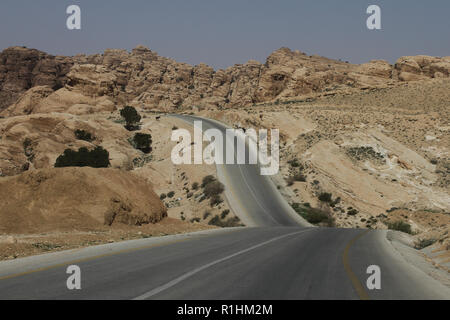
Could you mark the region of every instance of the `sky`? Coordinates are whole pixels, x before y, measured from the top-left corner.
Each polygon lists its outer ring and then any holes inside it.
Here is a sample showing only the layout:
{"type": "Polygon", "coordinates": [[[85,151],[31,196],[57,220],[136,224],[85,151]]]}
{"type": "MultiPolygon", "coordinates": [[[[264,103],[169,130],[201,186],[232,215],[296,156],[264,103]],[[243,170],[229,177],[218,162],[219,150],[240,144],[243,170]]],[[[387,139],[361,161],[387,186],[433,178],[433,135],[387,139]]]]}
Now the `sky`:
{"type": "Polygon", "coordinates": [[[304,52],[361,64],[373,59],[385,59],[392,63],[401,56],[423,54],[435,56],[450,56],[450,0],[442,0],[273,0],[121,0],[0,0],[0,50],[16,45],[34,48],[56,55],[66,55],[102,53],[106,48],[117,48],[129,50],[141,44],[163,56],[191,64],[207,63],[217,69],[227,67],[253,59],[263,62],[270,53],[281,47],[287,47],[304,52]],[[81,7],[81,30],[68,30],[66,26],[66,8],[73,3],[81,7]],[[369,16],[366,12],[367,7],[373,4],[380,6],[382,30],[367,30],[366,21],[369,16]]]}

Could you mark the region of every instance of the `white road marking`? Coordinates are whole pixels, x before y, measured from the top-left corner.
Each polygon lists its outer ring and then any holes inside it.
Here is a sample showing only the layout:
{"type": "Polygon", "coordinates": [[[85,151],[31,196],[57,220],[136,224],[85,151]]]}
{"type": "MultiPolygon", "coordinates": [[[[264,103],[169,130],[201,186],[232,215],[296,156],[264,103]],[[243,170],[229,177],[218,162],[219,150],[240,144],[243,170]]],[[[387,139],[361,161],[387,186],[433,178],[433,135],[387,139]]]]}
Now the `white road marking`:
{"type": "Polygon", "coordinates": [[[147,299],[168,289],[187,279],[196,274],[212,266],[230,259],[237,256],[255,249],[265,245],[284,238],[289,236],[307,232],[312,231],[318,229],[309,229],[291,233],[277,237],[253,246],[235,253],[202,266],[184,274],[179,277],[174,279],[167,283],[141,295],[132,300],[142,300],[147,299]]]}

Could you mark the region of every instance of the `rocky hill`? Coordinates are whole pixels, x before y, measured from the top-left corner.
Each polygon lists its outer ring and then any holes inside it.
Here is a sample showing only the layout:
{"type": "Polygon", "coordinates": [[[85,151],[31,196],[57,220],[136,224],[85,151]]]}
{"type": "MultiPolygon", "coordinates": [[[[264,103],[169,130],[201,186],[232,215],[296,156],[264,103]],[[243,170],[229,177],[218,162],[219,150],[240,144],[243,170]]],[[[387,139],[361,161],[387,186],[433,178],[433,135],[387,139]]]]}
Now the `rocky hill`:
{"type": "MultiPolygon", "coordinates": [[[[173,225],[182,230],[204,226],[215,216],[233,217],[225,201],[214,208],[202,198],[202,190],[192,187],[206,176],[215,174],[214,166],[175,166],[169,158],[175,142],[170,141],[171,131],[187,124],[164,116],[164,112],[186,112],[219,120],[235,127],[281,129],[280,175],[274,178],[280,191],[290,202],[328,210],[337,227],[387,228],[390,223],[400,220],[410,225],[416,244],[436,242],[446,253],[442,261],[448,261],[449,243],[448,215],[450,211],[449,181],[450,165],[450,57],[441,58],[424,56],[402,57],[393,65],[381,60],[356,65],[281,48],[270,55],[264,64],[254,61],[217,71],[203,64],[193,66],[162,57],[141,45],[130,52],[123,50],[106,50],[103,54],[56,57],[36,50],[19,47],[9,48],[0,53],[0,188],[4,189],[0,213],[0,227],[9,225],[9,232],[37,232],[45,229],[44,211],[50,214],[78,207],[78,201],[57,202],[66,197],[52,183],[64,190],[64,182],[83,185],[73,193],[87,204],[79,226],[100,227],[115,195],[134,191],[119,203],[145,205],[140,189],[159,193],[170,217],[155,225],[147,224],[149,235],[173,225]],[[111,169],[59,170],[53,168],[56,158],[66,149],[91,148],[101,146],[108,150],[111,169]],[[142,116],[139,132],[153,135],[152,154],[144,154],[130,143],[134,133],[126,130],[119,109],[126,104],[134,106],[142,116]],[[77,138],[76,130],[84,130],[93,136],[89,141],[77,138]],[[151,185],[136,183],[131,174],[146,179],[151,185]],[[112,190],[124,181],[133,185],[122,190],[112,190]],[[90,190],[102,200],[96,203],[84,190],[90,190]],[[320,194],[330,194],[328,203],[320,199],[320,194]],[[84,178],[87,172],[102,183],[84,178]],[[11,190],[17,190],[17,196],[10,196],[11,190]],[[11,209],[14,214],[1,215],[11,209]],[[34,220],[38,211],[41,220],[34,220]]],[[[127,221],[102,228],[106,233],[103,241],[109,241],[111,229],[129,227],[127,221]]],[[[154,211],[144,206],[137,208],[133,219],[140,219],[154,211]]],[[[47,231],[63,228],[62,216],[53,215],[54,225],[47,231]]],[[[162,205],[158,198],[152,197],[154,205],[162,205]]]]}
{"type": "Polygon", "coordinates": [[[171,111],[179,109],[190,109],[194,106],[224,108],[251,105],[256,103],[332,94],[354,89],[393,86],[401,82],[437,78],[450,77],[450,57],[441,58],[425,56],[402,57],[393,65],[381,60],[371,61],[360,66],[316,56],[309,56],[301,52],[283,48],[272,53],[264,64],[254,61],[215,71],[212,67],[202,64],[194,66],[159,56],[154,52],[141,45],[129,52],[125,50],[108,49],[102,54],[88,55],[79,55],[71,57],[53,56],[37,50],[20,47],[11,47],[0,53],[0,110],[10,107],[6,114],[27,114],[53,110],[56,101],[64,100],[57,110],[65,109],[71,113],[79,109],[67,110],[74,99],[85,106],[82,113],[89,109],[86,105],[101,105],[102,109],[112,108],[113,103],[127,103],[144,108],[171,111]],[[45,102],[35,107],[34,101],[46,98],[45,102]]]}

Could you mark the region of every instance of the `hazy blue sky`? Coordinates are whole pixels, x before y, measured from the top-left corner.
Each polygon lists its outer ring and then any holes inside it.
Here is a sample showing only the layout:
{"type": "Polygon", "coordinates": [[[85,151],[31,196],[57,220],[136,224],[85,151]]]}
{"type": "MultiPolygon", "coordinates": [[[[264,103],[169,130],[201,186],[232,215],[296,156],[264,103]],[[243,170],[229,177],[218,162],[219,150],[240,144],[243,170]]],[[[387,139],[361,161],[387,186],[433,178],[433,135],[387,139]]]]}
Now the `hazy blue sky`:
{"type": "Polygon", "coordinates": [[[205,63],[220,68],[254,59],[264,62],[266,57],[273,51],[283,46],[313,54],[360,63],[373,59],[385,59],[392,62],[402,55],[426,54],[436,56],[450,56],[450,0],[371,0],[258,0],[111,0],[107,1],[93,0],[70,1],[66,0],[0,0],[0,49],[15,45],[21,45],[42,50],[52,54],[73,55],[79,53],[99,53],[108,48],[122,48],[130,50],[140,43],[162,55],[192,64],[205,63]],[[78,4],[82,11],[82,31],[69,31],[66,27],[66,7],[71,4],[78,4]],[[378,4],[382,10],[382,31],[369,31],[366,27],[366,8],[371,4],[378,4]]]}

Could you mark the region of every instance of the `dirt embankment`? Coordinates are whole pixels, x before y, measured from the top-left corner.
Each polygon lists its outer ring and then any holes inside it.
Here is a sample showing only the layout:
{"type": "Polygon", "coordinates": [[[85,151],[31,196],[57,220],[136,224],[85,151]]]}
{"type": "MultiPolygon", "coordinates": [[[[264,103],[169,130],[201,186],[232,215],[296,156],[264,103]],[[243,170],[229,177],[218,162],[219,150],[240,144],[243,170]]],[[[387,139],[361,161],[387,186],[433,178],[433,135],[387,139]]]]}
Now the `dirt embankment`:
{"type": "Polygon", "coordinates": [[[30,171],[18,176],[0,179],[0,233],[28,233],[75,230],[88,230],[105,224],[110,225],[121,222],[130,225],[139,225],[158,222],[167,216],[167,211],[157,195],[153,191],[151,185],[143,179],[124,171],[113,169],[96,169],[86,167],[82,168],[55,168],[30,171]]]}
{"type": "Polygon", "coordinates": [[[54,168],[34,170],[10,177],[0,178],[0,259],[11,259],[28,255],[124,240],[201,230],[210,226],[190,223],[167,217],[167,209],[153,190],[153,186],[147,180],[132,173],[118,169],[73,168],[54,168]]]}

